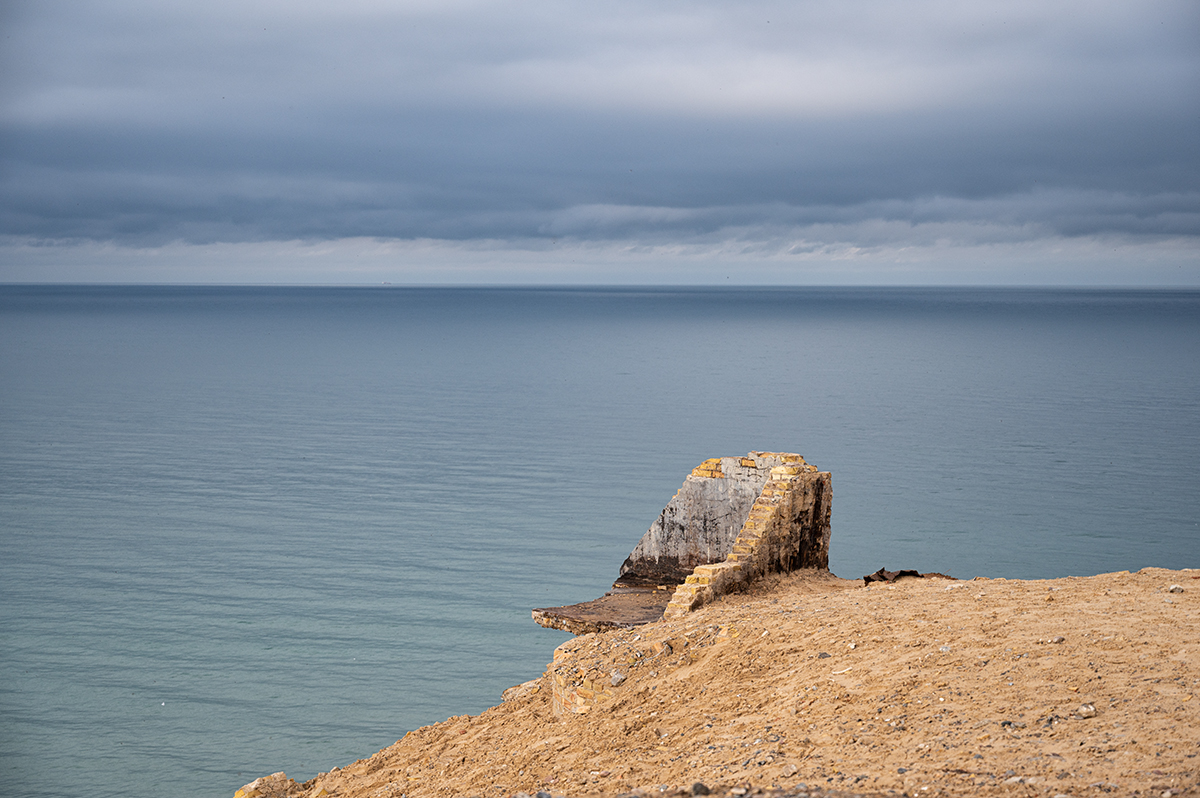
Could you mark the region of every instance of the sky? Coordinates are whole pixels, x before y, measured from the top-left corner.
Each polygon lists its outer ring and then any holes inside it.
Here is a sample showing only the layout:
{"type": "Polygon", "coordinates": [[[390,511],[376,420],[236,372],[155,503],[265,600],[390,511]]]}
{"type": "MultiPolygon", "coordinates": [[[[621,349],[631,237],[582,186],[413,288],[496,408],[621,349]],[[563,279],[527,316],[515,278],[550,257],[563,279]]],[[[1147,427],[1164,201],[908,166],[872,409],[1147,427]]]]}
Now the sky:
{"type": "Polygon", "coordinates": [[[278,283],[929,284],[1200,286],[1200,4],[1193,0],[910,0],[614,2],[449,0],[209,0],[197,4],[144,0],[9,0],[0,9],[0,282],[278,283]]]}

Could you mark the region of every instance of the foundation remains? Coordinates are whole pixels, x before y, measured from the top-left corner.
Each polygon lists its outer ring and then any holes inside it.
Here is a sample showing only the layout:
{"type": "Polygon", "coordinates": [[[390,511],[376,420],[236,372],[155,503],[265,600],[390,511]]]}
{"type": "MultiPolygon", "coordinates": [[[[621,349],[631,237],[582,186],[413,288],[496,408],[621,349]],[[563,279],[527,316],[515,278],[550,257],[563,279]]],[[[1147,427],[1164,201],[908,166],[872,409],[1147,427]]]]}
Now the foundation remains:
{"type": "Polygon", "coordinates": [[[831,474],[819,471],[797,454],[753,451],[744,457],[711,458],[693,470],[621,567],[613,589],[599,599],[570,606],[535,609],[532,616],[539,624],[580,635],[612,628],[623,628],[684,615],[723,594],[741,589],[766,573],[806,568],[827,569],[830,532],[831,474]]]}

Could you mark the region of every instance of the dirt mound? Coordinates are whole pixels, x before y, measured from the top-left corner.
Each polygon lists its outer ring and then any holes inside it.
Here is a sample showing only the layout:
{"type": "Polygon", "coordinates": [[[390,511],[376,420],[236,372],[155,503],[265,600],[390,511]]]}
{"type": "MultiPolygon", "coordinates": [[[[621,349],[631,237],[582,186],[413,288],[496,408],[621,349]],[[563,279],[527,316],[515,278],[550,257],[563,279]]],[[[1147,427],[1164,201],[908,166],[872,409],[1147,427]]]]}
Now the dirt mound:
{"type": "Polygon", "coordinates": [[[298,786],[288,794],[353,798],[536,795],[688,794],[697,781],[724,795],[754,795],[756,790],[926,795],[1200,794],[1200,614],[1200,571],[1147,570],[1043,581],[910,579],[866,585],[812,570],[766,579],[750,593],[732,596],[681,619],[575,638],[558,649],[550,674],[479,716],[459,716],[418,730],[373,756],[298,786]],[[559,676],[602,686],[613,698],[594,702],[585,714],[552,710],[552,680],[559,676]]]}

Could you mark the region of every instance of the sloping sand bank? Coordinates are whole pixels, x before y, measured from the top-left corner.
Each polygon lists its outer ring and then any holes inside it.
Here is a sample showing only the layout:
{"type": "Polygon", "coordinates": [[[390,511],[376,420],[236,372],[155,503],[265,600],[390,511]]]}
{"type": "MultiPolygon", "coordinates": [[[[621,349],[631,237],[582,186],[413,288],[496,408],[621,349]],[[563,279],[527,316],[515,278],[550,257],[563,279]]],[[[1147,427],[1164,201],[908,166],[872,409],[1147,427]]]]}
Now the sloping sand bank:
{"type": "Polygon", "coordinates": [[[867,794],[1051,796],[1200,794],[1200,592],[1200,570],[1147,570],[1040,581],[911,579],[869,586],[813,570],[764,579],[752,592],[727,598],[679,620],[575,638],[558,649],[552,671],[564,680],[585,678],[613,693],[584,714],[553,714],[550,676],[477,717],[461,716],[417,730],[378,754],[289,790],[291,795],[355,797],[503,796],[544,791],[557,795],[618,794],[637,788],[688,787],[698,781],[720,790],[798,786],[867,794]]]}

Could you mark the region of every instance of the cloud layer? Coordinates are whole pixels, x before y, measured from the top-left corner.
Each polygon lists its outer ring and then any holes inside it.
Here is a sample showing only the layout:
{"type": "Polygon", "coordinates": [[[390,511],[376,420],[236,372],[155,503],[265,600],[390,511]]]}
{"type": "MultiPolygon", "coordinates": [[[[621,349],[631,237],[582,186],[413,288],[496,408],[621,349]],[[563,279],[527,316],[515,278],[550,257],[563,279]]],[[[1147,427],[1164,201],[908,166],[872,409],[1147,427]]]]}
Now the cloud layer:
{"type": "Polygon", "coordinates": [[[841,248],[967,247],[1049,240],[1116,241],[1200,252],[1200,9],[1192,0],[1121,2],[888,3],[875,0],[797,3],[365,2],[56,2],[18,3],[4,11],[0,232],[10,244],[110,242],[127,247],[363,238],[489,242],[532,248],[566,239],[582,246],[701,247],[798,255],[841,248]]]}

